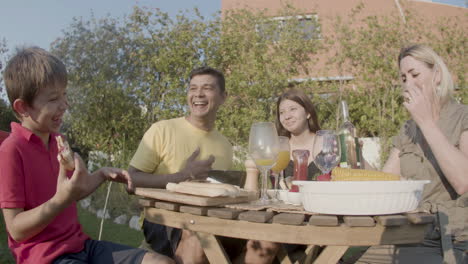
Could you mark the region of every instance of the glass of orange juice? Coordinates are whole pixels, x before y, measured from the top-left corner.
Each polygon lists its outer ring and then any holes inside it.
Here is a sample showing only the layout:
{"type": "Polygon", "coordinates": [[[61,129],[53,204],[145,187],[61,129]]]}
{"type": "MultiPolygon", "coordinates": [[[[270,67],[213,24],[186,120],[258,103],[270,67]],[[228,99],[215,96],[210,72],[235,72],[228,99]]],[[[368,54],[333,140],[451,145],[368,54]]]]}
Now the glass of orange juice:
{"type": "Polygon", "coordinates": [[[279,150],[278,157],[275,164],[271,169],[274,173],[274,200],[278,201],[278,183],[279,179],[283,178],[285,176],[283,174],[290,161],[290,151],[289,138],[284,136],[280,136],[278,137],[279,141],[279,150]]]}
{"type": "Polygon", "coordinates": [[[253,203],[263,205],[268,204],[271,202],[267,195],[267,185],[268,173],[277,159],[279,150],[279,142],[277,132],[274,123],[270,122],[260,122],[252,124],[249,136],[249,153],[256,165],[260,169],[262,177],[260,192],[260,199],[253,203]]]}

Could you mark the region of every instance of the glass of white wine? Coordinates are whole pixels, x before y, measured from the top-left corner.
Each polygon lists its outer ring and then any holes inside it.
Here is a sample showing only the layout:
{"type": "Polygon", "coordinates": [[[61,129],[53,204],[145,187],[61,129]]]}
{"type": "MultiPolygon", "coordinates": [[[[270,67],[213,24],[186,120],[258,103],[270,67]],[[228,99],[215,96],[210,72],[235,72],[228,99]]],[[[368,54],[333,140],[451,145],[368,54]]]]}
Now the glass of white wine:
{"type": "Polygon", "coordinates": [[[340,148],[339,139],[335,131],[331,130],[320,130],[316,132],[314,147],[314,151],[319,154],[317,154],[314,159],[314,162],[318,168],[322,171],[323,174],[329,173],[332,169],[338,165],[340,161],[340,148]]]}
{"type": "Polygon", "coordinates": [[[279,141],[277,132],[274,123],[270,122],[258,122],[252,124],[249,137],[249,153],[250,155],[261,172],[262,179],[261,180],[260,196],[259,200],[253,203],[262,205],[271,203],[267,193],[268,175],[269,171],[277,160],[279,149],[279,141]]]}

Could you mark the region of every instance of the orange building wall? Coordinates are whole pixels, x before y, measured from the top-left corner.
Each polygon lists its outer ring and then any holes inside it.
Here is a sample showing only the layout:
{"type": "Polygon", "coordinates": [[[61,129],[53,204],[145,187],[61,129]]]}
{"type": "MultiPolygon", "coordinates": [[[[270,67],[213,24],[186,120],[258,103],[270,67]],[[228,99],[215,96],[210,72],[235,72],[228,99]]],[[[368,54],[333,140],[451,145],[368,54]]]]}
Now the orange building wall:
{"type": "MultiPolygon", "coordinates": [[[[231,9],[246,8],[262,10],[266,9],[267,13],[275,16],[285,3],[289,3],[308,14],[317,14],[321,25],[321,34],[325,37],[333,33],[333,18],[340,15],[344,20],[351,13],[352,9],[361,3],[364,3],[364,8],[360,13],[362,17],[366,17],[370,15],[401,15],[394,0],[292,0],[288,1],[278,0],[222,0],[221,11],[224,12],[231,9]]],[[[468,28],[468,9],[454,6],[430,2],[414,1],[400,1],[403,9],[409,8],[424,19],[433,20],[447,17],[460,16],[466,27],[468,28]]],[[[319,56],[319,63],[315,64],[313,76],[307,77],[326,77],[349,76],[349,73],[341,73],[336,69],[325,69],[326,58],[332,55],[338,51],[332,49],[327,53],[319,56]]],[[[307,76],[298,76],[302,78],[307,76]]]]}

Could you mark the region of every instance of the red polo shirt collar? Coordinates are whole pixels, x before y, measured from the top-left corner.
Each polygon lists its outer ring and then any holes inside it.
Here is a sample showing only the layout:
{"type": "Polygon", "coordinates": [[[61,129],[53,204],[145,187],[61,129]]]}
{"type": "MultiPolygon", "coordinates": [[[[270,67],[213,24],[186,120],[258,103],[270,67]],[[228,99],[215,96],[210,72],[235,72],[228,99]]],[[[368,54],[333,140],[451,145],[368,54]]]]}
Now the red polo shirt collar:
{"type": "MultiPolygon", "coordinates": [[[[11,133],[17,136],[23,137],[24,138],[28,141],[42,144],[42,140],[37,136],[30,130],[29,129],[24,127],[20,124],[15,122],[11,122],[11,133]]],[[[54,140],[55,142],[55,137],[59,135],[60,134],[55,133],[51,133],[50,136],[49,146],[54,140]]]]}

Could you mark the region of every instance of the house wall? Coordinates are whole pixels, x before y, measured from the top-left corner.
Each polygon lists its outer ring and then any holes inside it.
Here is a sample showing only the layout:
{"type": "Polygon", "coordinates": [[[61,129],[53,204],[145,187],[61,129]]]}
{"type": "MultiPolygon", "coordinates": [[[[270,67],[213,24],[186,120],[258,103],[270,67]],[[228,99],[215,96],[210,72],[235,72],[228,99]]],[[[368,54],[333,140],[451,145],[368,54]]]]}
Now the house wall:
{"type": "MultiPolygon", "coordinates": [[[[227,10],[242,8],[262,10],[266,10],[266,13],[275,16],[286,3],[290,3],[296,8],[302,10],[307,14],[317,14],[321,25],[321,33],[323,37],[331,37],[334,32],[334,18],[339,16],[346,21],[353,9],[361,3],[365,5],[361,11],[359,16],[363,18],[369,16],[392,15],[401,16],[395,1],[389,0],[291,0],[287,1],[281,0],[222,0],[221,10],[224,14],[227,10]]],[[[452,6],[438,3],[419,1],[403,1],[399,0],[400,4],[404,10],[410,9],[419,17],[432,21],[446,17],[452,17],[457,16],[463,18],[464,25],[468,30],[468,13],[466,8],[452,6]]],[[[327,59],[337,53],[337,49],[330,49],[329,51],[318,56],[319,61],[312,70],[312,76],[297,76],[300,77],[310,77],[312,78],[327,77],[348,76],[352,74],[345,72],[341,72],[336,68],[325,68],[327,59]]],[[[354,25],[359,26],[359,24],[354,25]]]]}

